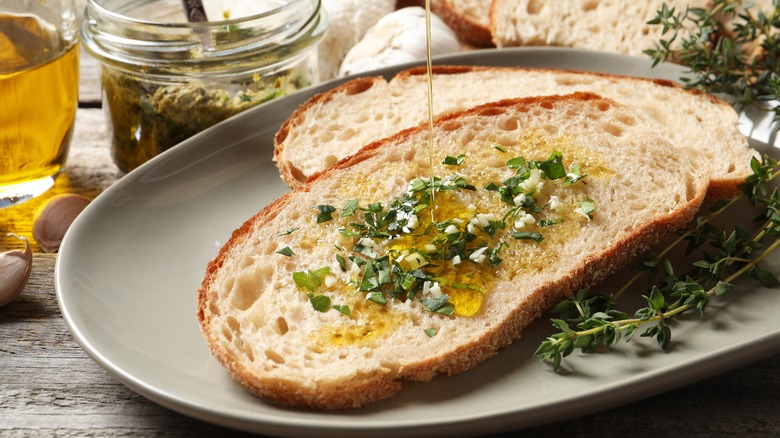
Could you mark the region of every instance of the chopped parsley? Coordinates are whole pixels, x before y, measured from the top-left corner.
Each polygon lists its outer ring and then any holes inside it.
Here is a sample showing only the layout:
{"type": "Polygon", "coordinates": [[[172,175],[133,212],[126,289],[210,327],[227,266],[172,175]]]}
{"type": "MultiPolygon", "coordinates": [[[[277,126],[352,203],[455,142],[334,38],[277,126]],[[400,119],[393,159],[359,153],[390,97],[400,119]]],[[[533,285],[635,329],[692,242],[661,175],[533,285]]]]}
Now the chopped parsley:
{"type": "Polygon", "coordinates": [[[289,257],[290,257],[294,255],[294,253],[290,247],[288,246],[276,251],[276,253],[289,257]]]}
{"type": "Polygon", "coordinates": [[[442,163],[446,165],[460,166],[464,161],[465,159],[465,154],[460,154],[456,156],[446,156],[443,161],[442,163]]]}
{"type": "MultiPolygon", "coordinates": [[[[544,185],[550,181],[557,181],[560,188],[582,181],[585,176],[578,165],[573,164],[566,170],[561,152],[553,152],[548,159],[541,161],[528,160],[521,156],[508,159],[506,165],[513,174],[500,183],[490,182],[483,188],[498,197],[507,207],[503,212],[479,213],[473,205],[464,210],[474,211],[472,218],[446,218],[433,222],[423,220],[436,192],[477,191],[464,175],[454,173],[446,177],[416,178],[409,181],[406,192],[386,205],[379,203],[361,205],[358,199],[348,200],[340,210],[340,233],[351,240],[351,246],[339,245],[335,258],[342,275],[348,277],[343,281],[369,301],[385,306],[390,299],[419,302],[424,310],[448,316],[455,314],[455,307],[446,291],[469,290],[483,292],[483,285],[436,277],[443,267],[449,266],[455,269],[461,264],[484,264],[495,270],[501,263],[501,250],[518,240],[540,243],[545,239],[538,229],[561,223],[563,218],[549,219],[538,216],[545,211],[558,209],[562,203],[553,195],[548,203],[539,201],[544,185]]],[[[293,272],[294,283],[300,288],[307,290],[313,307],[321,313],[332,308],[349,316],[349,306],[334,305],[328,296],[317,292],[331,273],[329,266],[312,271],[293,272]]],[[[337,208],[330,205],[317,205],[316,223],[332,221],[337,208]]],[[[595,211],[594,201],[587,197],[575,212],[589,216],[595,211]]],[[[465,154],[444,157],[443,165],[460,166],[465,162],[465,154]]],[[[279,253],[292,256],[292,249],[284,248],[279,253]]],[[[437,333],[434,328],[425,330],[430,337],[437,333]]],[[[495,149],[506,152],[496,144],[495,149]]]]}

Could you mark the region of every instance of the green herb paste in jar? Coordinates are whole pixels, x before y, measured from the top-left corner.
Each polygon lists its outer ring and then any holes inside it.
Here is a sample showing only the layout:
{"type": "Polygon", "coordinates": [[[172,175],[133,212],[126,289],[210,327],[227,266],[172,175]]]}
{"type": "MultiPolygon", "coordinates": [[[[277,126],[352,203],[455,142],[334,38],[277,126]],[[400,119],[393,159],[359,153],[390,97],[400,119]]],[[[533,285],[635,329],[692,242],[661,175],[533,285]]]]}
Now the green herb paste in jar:
{"type": "Polygon", "coordinates": [[[129,3],[119,0],[89,0],[81,32],[85,48],[102,63],[103,106],[109,123],[114,161],[121,170],[128,172],[155,156],[205,129],[245,110],[319,82],[316,48],[328,25],[318,0],[265,0],[251,3],[246,16],[218,21],[189,23],[180,0],[143,0],[129,3]]]}

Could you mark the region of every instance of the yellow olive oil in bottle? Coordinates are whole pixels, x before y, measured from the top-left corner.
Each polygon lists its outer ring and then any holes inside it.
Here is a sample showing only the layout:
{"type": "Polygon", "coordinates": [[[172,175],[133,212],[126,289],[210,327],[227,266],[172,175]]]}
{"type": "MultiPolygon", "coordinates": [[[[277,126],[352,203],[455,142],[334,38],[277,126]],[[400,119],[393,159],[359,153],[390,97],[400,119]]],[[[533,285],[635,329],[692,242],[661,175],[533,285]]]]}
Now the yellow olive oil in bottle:
{"type": "Polygon", "coordinates": [[[66,42],[54,26],[32,15],[0,13],[0,192],[11,192],[14,187],[40,180],[48,180],[49,187],[53,182],[53,178],[62,170],[66,157],[77,105],[78,83],[78,43],[66,42]]]}

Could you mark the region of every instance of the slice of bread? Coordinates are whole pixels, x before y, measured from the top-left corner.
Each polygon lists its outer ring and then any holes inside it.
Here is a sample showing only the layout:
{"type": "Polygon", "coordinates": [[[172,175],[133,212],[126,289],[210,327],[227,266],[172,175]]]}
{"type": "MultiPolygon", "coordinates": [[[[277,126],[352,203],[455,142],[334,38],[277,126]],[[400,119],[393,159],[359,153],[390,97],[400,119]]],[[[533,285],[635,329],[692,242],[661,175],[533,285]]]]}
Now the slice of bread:
{"type": "Polygon", "coordinates": [[[492,37],[490,27],[490,12],[492,0],[430,0],[430,6],[432,11],[437,15],[451,28],[455,31],[461,41],[477,47],[489,47],[493,46],[492,37]]]}
{"type": "MultiPolygon", "coordinates": [[[[710,198],[735,195],[739,183],[750,173],[749,160],[755,154],[738,130],[738,115],[727,103],[710,95],[686,90],[668,81],[559,70],[456,66],[435,66],[433,100],[435,116],[439,116],[481,104],[506,98],[551,94],[565,94],[577,91],[593,92],[633,107],[646,118],[655,122],[658,133],[683,149],[700,151],[705,159],[695,164],[707,168],[711,179],[710,198]]],[[[359,78],[314,97],[300,107],[282,126],[276,136],[274,158],[284,181],[291,187],[299,186],[309,177],[330,166],[340,159],[358,151],[362,146],[419,124],[428,123],[426,68],[416,68],[399,73],[389,83],[380,77],[359,78]]]]}
{"type": "Polygon", "coordinates": [[[674,147],[658,133],[658,128],[631,109],[596,95],[579,93],[572,95],[505,100],[445,116],[435,121],[433,159],[429,156],[427,127],[419,126],[370,145],[309,180],[306,184],[274,201],[240,227],[209,264],[198,294],[198,316],[204,337],[214,355],[244,387],[256,395],[286,404],[319,409],[353,408],[394,395],[405,380],[427,381],[438,374],[449,375],[469,370],[515,340],[526,325],[573,290],[594,283],[625,264],[663,236],[690,221],[705,196],[708,176],[691,164],[696,158],[674,147]],[[556,171],[520,169],[519,158],[552,164],[555,150],[561,153],[567,175],[588,174],[583,180],[567,185],[560,179],[547,179],[556,171]],[[431,202],[423,202],[425,189],[394,205],[393,199],[418,190],[431,174],[443,179],[442,187],[463,189],[435,192],[433,217],[439,226],[431,229],[431,202]],[[420,299],[438,300],[444,292],[451,307],[420,299]],[[380,283],[387,303],[381,305],[375,290],[380,283]],[[387,264],[406,272],[387,277],[387,264]],[[415,268],[436,279],[426,281],[413,274],[415,268]],[[491,192],[489,182],[505,188],[491,192]],[[417,297],[402,299],[414,291],[417,297]]]}
{"type": "Polygon", "coordinates": [[[550,45],[579,48],[638,56],[643,56],[644,50],[654,48],[654,44],[661,38],[661,27],[647,24],[664,4],[682,11],[686,7],[708,7],[711,0],[499,0],[494,0],[490,12],[490,28],[494,43],[497,47],[550,45]]]}

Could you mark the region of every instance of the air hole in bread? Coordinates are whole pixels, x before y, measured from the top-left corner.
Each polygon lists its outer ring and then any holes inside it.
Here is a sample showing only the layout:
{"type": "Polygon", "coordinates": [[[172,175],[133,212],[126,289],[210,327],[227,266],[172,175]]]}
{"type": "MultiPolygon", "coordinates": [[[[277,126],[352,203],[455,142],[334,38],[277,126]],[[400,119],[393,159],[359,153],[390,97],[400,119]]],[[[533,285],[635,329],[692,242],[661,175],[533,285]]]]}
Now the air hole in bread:
{"type": "Polygon", "coordinates": [[[279,354],[272,350],[265,350],[265,354],[268,359],[279,364],[284,364],[285,360],[283,356],[279,354]]]}
{"type": "Polygon", "coordinates": [[[608,111],[611,107],[610,103],[605,101],[600,101],[597,106],[598,109],[603,112],[606,111],[608,111]]]}
{"type": "Polygon", "coordinates": [[[462,124],[458,122],[453,121],[444,122],[441,126],[442,129],[447,132],[451,132],[456,131],[461,128],[462,124]]]}
{"type": "Polygon", "coordinates": [[[517,119],[513,118],[506,118],[499,121],[497,127],[504,131],[516,131],[519,127],[519,123],[517,119]]]}
{"type": "Polygon", "coordinates": [[[238,320],[233,316],[228,316],[226,319],[226,324],[229,329],[233,332],[238,332],[240,328],[240,324],[238,320]]]}
{"type": "MultiPolygon", "coordinates": [[[[269,241],[271,242],[267,242],[262,251],[262,255],[269,255],[274,253],[278,248],[278,242],[274,241],[269,241]]],[[[245,257],[245,262],[242,268],[246,268],[253,265],[255,263],[255,259],[252,257],[245,257]]]]}
{"type": "Polygon", "coordinates": [[[641,31],[642,34],[646,36],[647,35],[650,33],[650,29],[647,27],[643,27],[641,31]]]}
{"type": "Polygon", "coordinates": [[[735,171],[736,169],[734,164],[733,163],[729,163],[728,170],[727,168],[727,173],[731,173],[735,171]]]}
{"type": "Polygon", "coordinates": [[[338,161],[338,157],[335,156],[335,155],[329,154],[323,157],[324,168],[328,168],[332,166],[338,161]]]}
{"type": "Polygon", "coordinates": [[[369,78],[364,79],[366,80],[361,80],[353,81],[349,82],[346,88],[346,95],[354,95],[362,93],[370,89],[374,84],[374,80],[369,78]]]}
{"type": "Polygon", "coordinates": [[[554,107],[553,103],[549,101],[542,101],[540,105],[541,107],[546,109],[548,110],[552,110],[554,107]]]}
{"type": "Polygon", "coordinates": [[[281,317],[278,317],[276,321],[277,330],[278,334],[283,335],[284,335],[289,331],[289,327],[285,318],[281,317]]]}
{"type": "Polygon", "coordinates": [[[247,271],[239,275],[231,292],[231,303],[235,308],[243,311],[249,308],[259,297],[264,284],[268,283],[273,275],[274,268],[270,263],[253,270],[247,271]]]}
{"type": "Polygon", "coordinates": [[[595,9],[598,7],[600,0],[590,0],[583,2],[583,3],[581,7],[582,11],[587,12],[595,9]]]}
{"type": "Polygon", "coordinates": [[[331,141],[335,138],[332,129],[336,129],[334,128],[330,129],[325,130],[317,136],[318,140],[323,143],[331,141]]]}
{"type": "Polygon", "coordinates": [[[606,124],[603,128],[606,132],[615,137],[619,137],[623,134],[624,130],[620,126],[613,124],[606,124]]]}
{"type": "Polygon", "coordinates": [[[250,362],[255,360],[254,359],[254,354],[251,345],[250,346],[248,342],[242,342],[239,338],[238,346],[247,356],[250,362]]]}
{"type": "Polygon", "coordinates": [[[532,15],[536,15],[539,14],[542,9],[544,5],[545,0],[529,0],[526,9],[528,14],[532,15]]]}
{"type": "Polygon", "coordinates": [[[596,25],[592,25],[588,27],[588,31],[594,34],[598,34],[601,30],[600,26],[596,25]]]}
{"type": "Polygon", "coordinates": [[[403,157],[405,161],[413,161],[416,155],[416,149],[412,148],[406,150],[403,157]]]}
{"type": "Polygon", "coordinates": [[[694,182],[693,178],[688,178],[686,181],[686,197],[689,201],[693,199],[696,195],[697,191],[695,185],[694,187],[694,182]]]}
{"type": "Polygon", "coordinates": [[[636,122],[636,119],[628,115],[624,114],[616,114],[616,119],[623,124],[629,126],[635,126],[636,122]]]}
{"type": "Polygon", "coordinates": [[[352,128],[348,128],[341,131],[338,136],[338,139],[342,141],[347,141],[354,137],[356,133],[352,128]]]}

